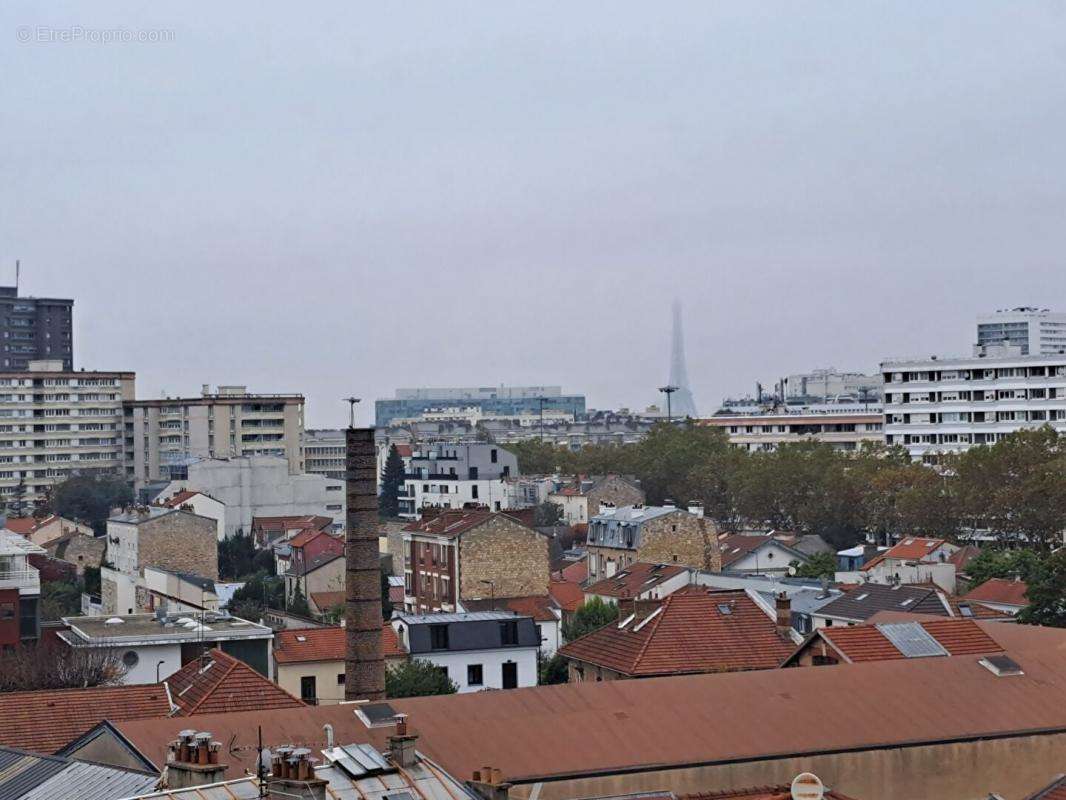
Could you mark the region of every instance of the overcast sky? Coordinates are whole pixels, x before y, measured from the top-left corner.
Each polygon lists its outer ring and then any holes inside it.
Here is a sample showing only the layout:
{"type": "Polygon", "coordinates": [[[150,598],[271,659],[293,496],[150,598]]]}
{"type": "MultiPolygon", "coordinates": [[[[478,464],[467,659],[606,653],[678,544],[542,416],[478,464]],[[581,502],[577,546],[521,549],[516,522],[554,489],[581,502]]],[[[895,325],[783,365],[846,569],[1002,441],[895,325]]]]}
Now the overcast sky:
{"type": "Polygon", "coordinates": [[[478,3],[34,3],[5,0],[0,12],[0,278],[9,283],[19,257],[27,293],[76,297],[76,367],[136,370],[139,396],[198,392],[202,383],[246,383],[253,391],[305,392],[309,426],[341,425],[347,417],[343,396],[385,397],[400,385],[554,384],[587,395],[590,407],[646,406],[668,375],[670,300],[684,301],[689,372],[700,411],[784,374],[825,366],[872,372],[886,356],[968,352],[977,313],[1025,303],[1066,309],[1066,2],[900,2],[478,3]],[[110,28],[169,32],[163,43],[83,41],[110,28]],[[45,40],[78,25],[83,42],[45,40]]]}

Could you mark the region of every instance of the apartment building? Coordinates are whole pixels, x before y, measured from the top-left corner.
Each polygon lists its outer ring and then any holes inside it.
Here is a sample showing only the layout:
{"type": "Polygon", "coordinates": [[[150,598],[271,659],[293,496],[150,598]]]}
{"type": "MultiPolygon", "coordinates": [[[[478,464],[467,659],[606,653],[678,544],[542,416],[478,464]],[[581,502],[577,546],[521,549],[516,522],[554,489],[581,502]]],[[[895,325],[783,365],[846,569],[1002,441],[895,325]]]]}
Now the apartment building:
{"type": "Polygon", "coordinates": [[[26,372],[0,372],[0,500],[10,508],[21,506],[28,513],[36,501],[41,500],[52,485],[65,479],[73,472],[85,469],[121,470],[122,466],[123,403],[134,398],[134,372],[72,372],[59,360],[30,361],[26,372]]]}
{"type": "Polygon", "coordinates": [[[219,386],[214,393],[205,383],[200,397],[129,401],[125,409],[125,453],[127,474],[139,489],[147,482],[185,479],[190,461],[203,458],[221,458],[265,455],[286,457],[292,473],[303,472],[301,440],[304,422],[304,397],[300,394],[257,394],[248,392],[246,385],[219,386]]]}
{"type": "Polygon", "coordinates": [[[61,362],[60,370],[73,371],[73,334],[72,321],[73,299],[43,298],[19,296],[17,287],[3,286],[0,290],[0,323],[3,351],[0,355],[0,367],[5,370],[26,371],[33,360],[56,360],[61,362]]]}
{"type": "Polygon", "coordinates": [[[1019,347],[1022,355],[1036,355],[1059,354],[1066,352],[1066,313],[1056,313],[1049,310],[1023,306],[1010,309],[998,310],[992,314],[980,315],[977,319],[977,346],[1009,345],[1019,347]]]}
{"type": "Polygon", "coordinates": [[[417,520],[425,507],[459,509],[470,506],[483,506],[495,511],[507,509],[510,496],[505,480],[518,474],[517,458],[514,454],[494,444],[476,443],[448,445],[442,443],[423,450],[414,450],[411,455],[403,493],[400,497],[400,517],[417,520]]]}
{"type": "Polygon", "coordinates": [[[856,412],[845,415],[834,415],[814,413],[797,413],[715,416],[697,420],[697,424],[724,430],[732,445],[749,451],[774,450],[782,444],[811,440],[831,444],[835,449],[851,451],[860,449],[864,443],[884,443],[883,426],[885,417],[880,413],[866,413],[856,412]]]}
{"type": "Polygon", "coordinates": [[[0,529],[0,650],[17,646],[21,643],[36,641],[39,635],[39,617],[40,577],[37,569],[28,562],[31,555],[44,555],[46,551],[19,534],[0,529]]]}
{"type": "Polygon", "coordinates": [[[577,418],[585,413],[585,397],[581,395],[563,395],[560,386],[535,386],[513,387],[502,386],[498,387],[465,387],[397,389],[393,399],[380,399],[375,402],[376,427],[386,426],[398,419],[410,420],[421,419],[427,414],[440,416],[443,409],[466,409],[465,414],[475,409],[482,415],[512,417],[535,414],[539,420],[542,410],[546,418],[555,412],[577,418]]]}
{"type": "Polygon", "coordinates": [[[302,432],[302,455],[304,470],[309,473],[322,475],[333,480],[344,480],[346,473],[345,459],[346,455],[345,433],[344,429],[309,429],[302,432]]]}
{"type": "Polygon", "coordinates": [[[938,454],[963,451],[974,445],[993,444],[1002,436],[1024,429],[1048,425],[1066,433],[1066,353],[1055,355],[1020,355],[1018,347],[989,346],[976,348],[977,354],[970,358],[936,358],[882,362],[882,370],[885,380],[884,429],[886,444],[904,446],[913,458],[935,463],[938,454]]]}

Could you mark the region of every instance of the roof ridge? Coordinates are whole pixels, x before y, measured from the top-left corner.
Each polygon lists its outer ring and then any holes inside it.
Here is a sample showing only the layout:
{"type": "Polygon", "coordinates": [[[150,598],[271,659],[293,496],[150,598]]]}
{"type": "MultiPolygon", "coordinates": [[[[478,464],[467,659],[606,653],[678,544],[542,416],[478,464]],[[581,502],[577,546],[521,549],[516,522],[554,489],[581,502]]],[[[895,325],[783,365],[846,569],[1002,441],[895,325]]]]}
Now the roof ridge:
{"type": "MultiPolygon", "coordinates": [[[[228,667],[209,690],[205,692],[203,696],[191,707],[187,713],[192,714],[211,697],[226,678],[236,669],[238,664],[241,663],[238,659],[233,659],[228,667]]],[[[204,673],[197,673],[198,675],[204,673]]]]}
{"type": "Polygon", "coordinates": [[[650,627],[646,640],[641,647],[633,661],[633,670],[636,671],[644,657],[647,650],[655,636],[658,627],[667,612],[669,606],[674,595],[668,595],[659,607],[657,614],[655,611],[651,612],[653,618],[649,621],[653,623],[650,627]]]}

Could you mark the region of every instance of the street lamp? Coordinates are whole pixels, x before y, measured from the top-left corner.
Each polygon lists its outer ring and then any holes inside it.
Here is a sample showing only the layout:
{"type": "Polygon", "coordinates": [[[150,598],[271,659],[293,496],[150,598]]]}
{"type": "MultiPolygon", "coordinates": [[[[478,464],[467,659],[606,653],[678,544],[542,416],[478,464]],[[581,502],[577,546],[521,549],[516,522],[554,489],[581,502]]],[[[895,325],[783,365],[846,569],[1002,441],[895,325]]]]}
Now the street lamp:
{"type": "Polygon", "coordinates": [[[679,390],[679,386],[668,385],[667,386],[659,387],[658,391],[666,395],[668,415],[668,422],[672,422],[672,418],[671,395],[675,392],[679,390]]]}
{"type": "Polygon", "coordinates": [[[362,400],[353,396],[342,399],[350,404],[350,423],[349,427],[354,429],[354,409],[356,404],[362,400]]]}

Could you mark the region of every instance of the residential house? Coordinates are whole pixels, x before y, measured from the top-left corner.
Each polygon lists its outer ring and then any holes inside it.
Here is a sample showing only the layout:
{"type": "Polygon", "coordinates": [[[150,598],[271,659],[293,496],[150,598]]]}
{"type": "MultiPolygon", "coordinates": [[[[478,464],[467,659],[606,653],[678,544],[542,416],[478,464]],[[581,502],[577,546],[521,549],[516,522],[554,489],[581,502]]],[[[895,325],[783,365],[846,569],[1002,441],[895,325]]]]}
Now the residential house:
{"type": "Polygon", "coordinates": [[[602,476],[575,476],[571,482],[562,485],[548,496],[547,500],[561,507],[563,521],[568,525],[585,525],[597,514],[607,507],[640,506],[645,503],[645,493],[635,478],[610,474],[602,476]]]}
{"type": "Polygon", "coordinates": [[[34,642],[39,638],[40,624],[40,577],[38,569],[31,565],[29,559],[35,555],[44,555],[46,551],[21,535],[7,530],[0,530],[0,649],[13,648],[24,642],[34,642]]]}
{"type": "Polygon", "coordinates": [[[475,600],[496,597],[524,597],[545,594],[549,581],[549,543],[547,537],[507,514],[478,509],[443,511],[408,525],[404,532],[405,608],[408,612],[455,611],[459,600],[475,600]]]}
{"type": "Polygon", "coordinates": [[[568,660],[571,682],[611,680],[702,673],[776,668],[796,647],[790,624],[788,599],[767,608],[758,596],[744,591],[714,591],[691,587],[691,591],[677,592],[660,601],[638,601],[620,606],[620,619],[563,646],[558,652],[568,660]]]}
{"type": "Polygon", "coordinates": [[[617,604],[626,600],[662,599],[688,584],[691,579],[691,570],[674,564],[633,563],[612,576],[592,583],[583,590],[585,599],[596,597],[605,602],[617,604]]]}
{"type": "Polygon", "coordinates": [[[531,617],[534,621],[540,644],[540,657],[551,658],[563,643],[561,630],[562,610],[549,594],[535,596],[504,598],[500,597],[476,600],[460,600],[460,610],[466,612],[474,612],[497,611],[508,612],[520,617],[531,617]]]}
{"type": "MultiPolygon", "coordinates": [[[[345,628],[340,625],[297,630],[277,631],[272,655],[275,679],[280,687],[310,705],[337,704],[345,700],[345,665],[346,645],[345,628]]],[[[391,625],[385,622],[382,629],[382,645],[386,666],[391,668],[407,660],[408,654],[391,625]]]]}
{"type": "Polygon", "coordinates": [[[589,522],[587,544],[590,579],[594,581],[606,578],[636,562],[672,564],[714,571],[721,571],[721,557],[719,549],[717,525],[704,518],[701,505],[694,504],[687,511],[668,504],[663,506],[640,506],[606,507],[589,522]]]}
{"type": "Polygon", "coordinates": [[[143,575],[145,567],[152,566],[214,580],[218,579],[216,521],[184,510],[153,506],[141,506],[113,516],[107,521],[108,561],[114,566],[101,569],[101,601],[104,614],[129,614],[147,610],[148,604],[143,575]]]}
{"type": "Polygon", "coordinates": [[[212,647],[217,647],[249,664],[262,674],[269,676],[270,663],[269,652],[273,633],[270,628],[228,615],[210,613],[201,615],[169,616],[148,614],[116,616],[64,617],[65,630],[58,632],[58,637],[72,647],[117,652],[127,670],[121,681],[127,684],[155,683],[165,679],[212,647]]]}
{"type": "Polygon", "coordinates": [[[8,800],[116,800],[152,791],[158,782],[158,774],[134,771],[90,763],[61,756],[37,754],[0,746],[0,796],[8,800]]]}
{"type": "Polygon", "coordinates": [[[165,613],[176,614],[196,614],[209,611],[218,613],[222,607],[222,602],[218,594],[215,581],[195,574],[164,569],[159,567],[146,566],[143,571],[143,585],[146,597],[144,607],[145,611],[154,612],[158,609],[165,613]]]}
{"type": "MultiPolygon", "coordinates": [[[[540,800],[617,796],[666,787],[678,794],[790,783],[799,772],[814,772],[830,785],[857,798],[935,798],[939,800],[975,800],[993,791],[1006,798],[1022,798],[1061,769],[1066,723],[1066,630],[996,624],[995,636],[1009,662],[995,656],[899,659],[808,669],[765,670],[676,676],[666,680],[632,680],[533,687],[519,692],[485,692],[443,696],[391,699],[361,716],[346,705],[198,716],[195,725],[241,757],[227,758],[226,776],[241,777],[252,764],[260,729],[265,745],[324,741],[326,724],[336,741],[370,743],[382,749],[396,730],[392,714],[405,713],[408,730],[419,735],[417,750],[450,775],[469,776],[490,764],[498,783],[510,783],[511,798],[539,793],[540,800]],[[685,731],[681,737],[663,731],[685,731]]],[[[114,724],[128,745],[162,767],[176,731],[164,720],[145,719],[114,724]]]]}
{"type": "Polygon", "coordinates": [[[300,708],[305,705],[302,701],[241,660],[216,647],[190,661],[164,681],[169,697],[182,715],[236,712],[253,708],[263,711],[284,708],[300,708]]]}
{"type": "Polygon", "coordinates": [[[719,538],[722,570],[732,572],[771,575],[787,575],[791,565],[805,563],[810,559],[807,554],[791,546],[787,542],[793,541],[792,537],[786,540],[778,539],[772,531],[765,534],[729,534],[719,538]]]}
{"type": "Polygon", "coordinates": [[[308,530],[298,534],[288,542],[290,553],[289,562],[284,576],[287,596],[292,596],[298,586],[306,599],[315,593],[343,591],[345,582],[344,540],[337,536],[320,530],[308,530]]]}
{"type": "Polygon", "coordinates": [[[839,582],[850,583],[865,581],[884,584],[901,583],[917,584],[929,582],[934,583],[949,594],[956,594],[956,568],[950,557],[960,548],[943,539],[916,537],[905,537],[898,543],[867,561],[855,572],[838,572],[835,579],[839,582]]]}
{"type": "Polygon", "coordinates": [[[836,552],[838,573],[854,573],[860,571],[863,565],[872,560],[881,553],[887,551],[888,548],[866,543],[840,550],[836,552]]]}
{"type": "Polygon", "coordinates": [[[185,510],[216,521],[216,530],[218,541],[222,541],[226,535],[226,508],[223,502],[201,491],[189,490],[180,490],[167,497],[156,497],[155,505],[167,508],[185,510]]]}
{"type": "Polygon", "coordinates": [[[474,613],[402,614],[394,617],[391,623],[403,648],[415,659],[430,661],[457,685],[459,693],[477,692],[487,689],[510,689],[537,685],[537,652],[541,645],[533,618],[492,611],[474,613]]]}
{"type": "Polygon", "coordinates": [[[987,631],[971,619],[939,618],[929,616],[925,619],[916,619],[841,627],[819,628],[809,637],[782,663],[782,667],[803,666],[817,666],[897,659],[995,654],[1004,650],[987,631]]]}
{"type": "Polygon", "coordinates": [[[861,624],[877,613],[890,611],[903,612],[992,621],[1011,621],[1010,615],[968,600],[947,596],[937,586],[930,584],[918,585],[865,583],[851,588],[835,599],[819,608],[811,614],[814,628],[861,624]]]}
{"type": "Polygon", "coordinates": [[[415,449],[410,458],[403,492],[400,497],[400,517],[407,519],[420,519],[426,507],[442,509],[462,509],[471,506],[483,506],[493,511],[507,510],[509,500],[506,479],[518,475],[517,456],[497,445],[485,443],[447,444],[441,443],[421,450],[415,449]]]}
{"type": "Polygon", "coordinates": [[[319,515],[298,515],[296,516],[257,516],[252,519],[251,533],[257,548],[265,548],[279,541],[289,541],[298,534],[307,531],[327,531],[332,529],[333,521],[331,517],[319,515]]]}
{"type": "Polygon", "coordinates": [[[96,537],[79,533],[71,533],[60,538],[51,540],[45,545],[45,549],[50,557],[74,565],[76,576],[84,576],[85,568],[89,567],[99,569],[105,560],[107,541],[106,537],[96,537]]]}
{"type": "Polygon", "coordinates": [[[813,613],[842,595],[843,591],[829,586],[827,581],[770,575],[756,575],[740,573],[695,571],[691,575],[691,585],[714,589],[745,590],[758,593],[768,605],[772,605],[782,593],[787,597],[791,605],[791,621],[793,629],[799,634],[805,636],[814,629],[813,613]]]}
{"type": "Polygon", "coordinates": [[[55,540],[75,534],[80,534],[91,537],[95,535],[91,526],[53,514],[42,517],[7,517],[4,527],[8,530],[24,536],[35,544],[43,546],[55,540]]]}
{"type": "Polygon", "coordinates": [[[1006,579],[992,578],[979,585],[966,594],[964,599],[969,602],[1014,616],[1024,609],[1030,604],[1027,597],[1028,585],[1019,579],[1006,579]]]}
{"type": "Polygon", "coordinates": [[[584,591],[579,584],[571,582],[552,579],[549,585],[549,594],[554,604],[559,608],[561,616],[561,625],[568,622],[585,601],[584,591]]]}

